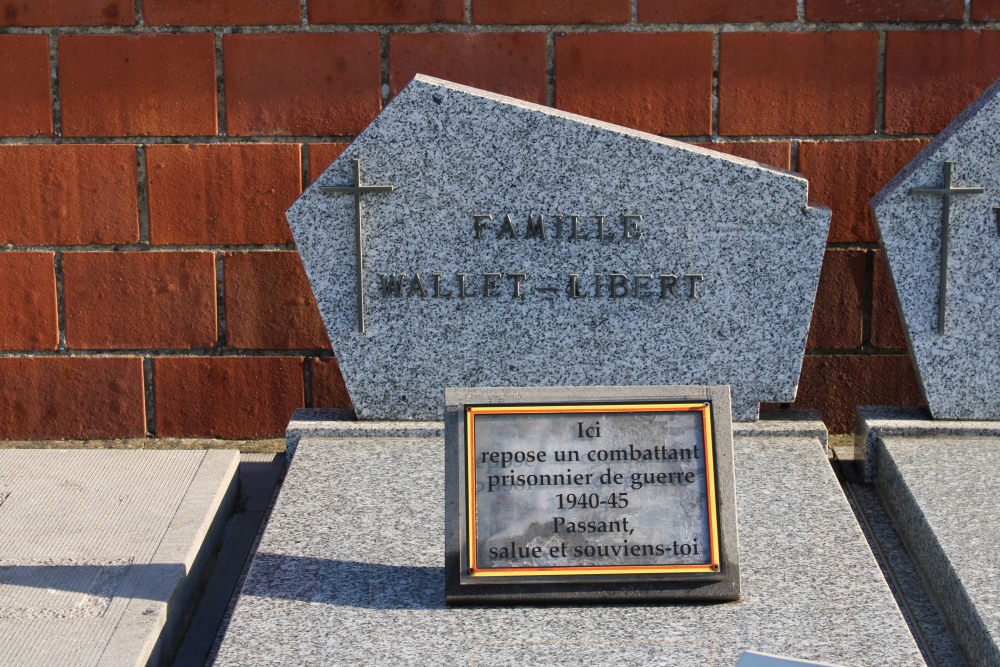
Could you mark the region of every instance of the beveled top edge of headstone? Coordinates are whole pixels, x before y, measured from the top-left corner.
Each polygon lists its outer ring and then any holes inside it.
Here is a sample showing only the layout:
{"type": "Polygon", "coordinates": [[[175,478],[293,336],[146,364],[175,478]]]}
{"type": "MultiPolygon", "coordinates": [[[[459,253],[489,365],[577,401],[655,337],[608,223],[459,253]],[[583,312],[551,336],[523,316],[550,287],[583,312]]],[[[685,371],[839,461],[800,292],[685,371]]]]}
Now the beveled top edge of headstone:
{"type": "MultiPolygon", "coordinates": [[[[737,156],[712,150],[706,147],[698,146],[586,116],[485,90],[418,73],[403,89],[397,97],[405,92],[407,88],[418,87],[422,84],[450,89],[478,97],[590,126],[694,153],[724,160],[732,163],[764,170],[803,181],[807,181],[806,177],[800,173],[737,156]]],[[[824,208],[826,207],[809,204],[809,208],[824,208]]]]}
{"type": "Polygon", "coordinates": [[[998,78],[946,127],[938,133],[930,143],[923,149],[878,192],[871,198],[869,205],[872,210],[883,203],[901,183],[922,167],[925,162],[946,142],[957,133],[987,104],[1000,93],[1000,78],[998,78]]]}

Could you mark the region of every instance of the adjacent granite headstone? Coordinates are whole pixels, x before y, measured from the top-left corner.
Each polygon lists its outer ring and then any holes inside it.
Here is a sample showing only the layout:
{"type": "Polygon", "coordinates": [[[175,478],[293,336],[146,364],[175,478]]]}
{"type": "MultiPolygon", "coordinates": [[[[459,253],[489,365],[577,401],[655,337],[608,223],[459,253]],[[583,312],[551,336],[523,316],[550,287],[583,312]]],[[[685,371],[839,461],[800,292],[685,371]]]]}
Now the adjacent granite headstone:
{"type": "Polygon", "coordinates": [[[885,507],[968,665],[1000,665],[1000,608],[997,595],[995,554],[1000,547],[996,529],[997,488],[1000,460],[1000,350],[995,341],[1000,322],[1000,82],[995,83],[940,134],[871,201],[932,420],[919,410],[859,408],[858,449],[864,449],[866,480],[874,481],[885,507]]]}
{"type": "Polygon", "coordinates": [[[658,387],[522,388],[448,389],[445,394],[446,598],[450,604],[513,603],[523,601],[576,602],[587,600],[734,600],[740,596],[729,387],[658,387]]]}
{"type": "Polygon", "coordinates": [[[361,419],[442,419],[444,387],[674,384],[731,385],[735,419],[755,419],[760,403],[794,400],[828,228],[829,211],[807,205],[807,181],[798,175],[647,134],[420,75],[406,87],[289,210],[287,216],[357,414],[361,419]]]}
{"type": "Polygon", "coordinates": [[[1000,347],[995,342],[1000,323],[1000,190],[1000,85],[998,81],[957,118],[871,201],[921,380],[932,416],[941,419],[995,419],[1000,417],[1000,347]]]}

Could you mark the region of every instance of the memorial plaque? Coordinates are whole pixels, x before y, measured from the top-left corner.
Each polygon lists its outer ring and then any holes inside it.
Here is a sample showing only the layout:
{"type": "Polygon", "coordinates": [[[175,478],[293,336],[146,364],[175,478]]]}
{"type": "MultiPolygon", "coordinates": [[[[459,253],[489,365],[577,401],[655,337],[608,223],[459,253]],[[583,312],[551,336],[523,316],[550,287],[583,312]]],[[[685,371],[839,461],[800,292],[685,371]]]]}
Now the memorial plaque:
{"type": "Polygon", "coordinates": [[[727,387],[631,387],[618,389],[600,388],[448,390],[447,395],[448,499],[447,598],[450,603],[584,599],[736,599],[739,593],[732,469],[730,405],[727,387]]]}

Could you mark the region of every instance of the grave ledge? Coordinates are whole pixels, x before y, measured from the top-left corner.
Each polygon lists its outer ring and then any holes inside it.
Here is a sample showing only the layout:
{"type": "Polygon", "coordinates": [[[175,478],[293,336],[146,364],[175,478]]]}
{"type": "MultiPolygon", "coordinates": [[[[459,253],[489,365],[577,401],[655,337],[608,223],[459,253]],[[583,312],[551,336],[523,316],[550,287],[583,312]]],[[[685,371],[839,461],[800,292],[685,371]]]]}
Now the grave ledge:
{"type": "Polygon", "coordinates": [[[883,438],[905,436],[936,438],[953,437],[969,438],[973,437],[1000,438],[1000,421],[984,421],[931,419],[923,408],[878,406],[862,406],[857,408],[858,428],[855,438],[855,459],[864,462],[864,480],[867,484],[876,482],[877,478],[879,450],[878,441],[883,438]]]}
{"type": "MultiPolygon", "coordinates": [[[[294,412],[286,431],[286,457],[290,463],[302,438],[354,439],[376,437],[391,438],[408,438],[417,437],[444,438],[444,421],[356,421],[353,411],[332,409],[299,409],[294,412]]],[[[760,420],[752,422],[733,422],[733,437],[797,437],[816,438],[823,447],[824,452],[828,450],[828,432],[817,412],[809,410],[797,411],[777,411],[763,412],[760,420]]]]}
{"type": "Polygon", "coordinates": [[[1000,470],[1000,421],[949,421],[928,419],[923,411],[894,408],[859,408],[859,429],[855,445],[866,452],[866,481],[873,483],[889,517],[966,662],[971,665],[1000,665],[1000,618],[996,582],[997,571],[995,555],[1000,546],[994,527],[1000,507],[993,485],[996,470],[1000,470]]]}
{"type": "Polygon", "coordinates": [[[413,423],[382,422],[380,428],[393,436],[358,437],[357,422],[323,426],[344,437],[312,437],[304,434],[310,420],[297,419],[290,429],[299,439],[297,451],[218,655],[216,665],[293,661],[302,664],[615,664],[732,665],[744,649],[850,665],[869,664],[874,654],[887,664],[924,665],[922,659],[827,460],[816,432],[826,429],[817,421],[781,421],[736,425],[734,443],[743,596],[732,603],[573,605],[449,608],[444,605],[443,437],[401,437],[391,429],[413,423]]]}

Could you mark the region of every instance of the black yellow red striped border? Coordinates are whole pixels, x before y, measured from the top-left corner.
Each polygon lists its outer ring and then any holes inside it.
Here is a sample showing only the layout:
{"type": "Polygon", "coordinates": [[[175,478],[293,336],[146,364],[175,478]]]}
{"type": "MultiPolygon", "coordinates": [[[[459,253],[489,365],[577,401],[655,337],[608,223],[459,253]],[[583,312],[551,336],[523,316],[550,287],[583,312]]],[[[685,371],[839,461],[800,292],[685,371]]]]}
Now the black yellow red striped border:
{"type": "Polygon", "coordinates": [[[466,454],[466,494],[468,575],[474,577],[506,577],[604,575],[626,575],[660,573],[687,574],[718,574],[721,566],[714,454],[712,411],[711,402],[705,401],[660,403],[609,403],[466,406],[465,416],[466,454]],[[505,568],[477,568],[476,563],[477,548],[476,531],[475,420],[477,415],[516,414],[574,414],[595,413],[674,412],[700,412],[702,416],[706,486],[706,511],[709,525],[710,551],[709,562],[696,564],[618,566],[620,567],[580,566],[505,568]]]}

